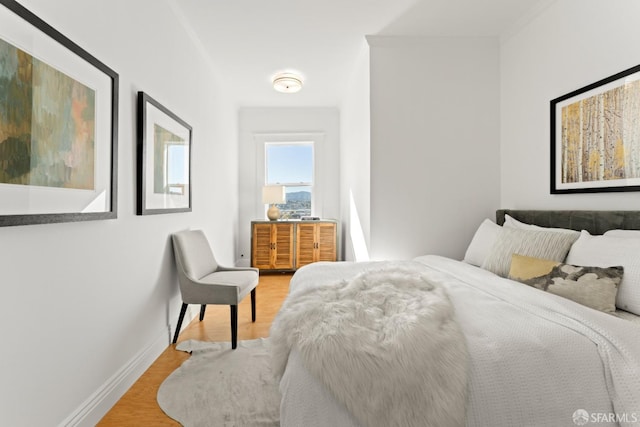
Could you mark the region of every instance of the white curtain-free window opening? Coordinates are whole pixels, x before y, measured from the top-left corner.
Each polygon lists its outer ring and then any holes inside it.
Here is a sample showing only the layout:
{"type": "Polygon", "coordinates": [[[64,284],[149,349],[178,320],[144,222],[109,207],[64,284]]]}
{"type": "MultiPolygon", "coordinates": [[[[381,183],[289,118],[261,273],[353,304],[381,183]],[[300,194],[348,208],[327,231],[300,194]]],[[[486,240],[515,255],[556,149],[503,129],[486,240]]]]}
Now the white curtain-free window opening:
{"type": "Polygon", "coordinates": [[[297,219],[312,215],[314,164],[314,143],[309,141],[299,142],[265,142],[265,185],[283,185],[285,189],[285,203],[277,205],[281,213],[281,219],[297,219]]]}

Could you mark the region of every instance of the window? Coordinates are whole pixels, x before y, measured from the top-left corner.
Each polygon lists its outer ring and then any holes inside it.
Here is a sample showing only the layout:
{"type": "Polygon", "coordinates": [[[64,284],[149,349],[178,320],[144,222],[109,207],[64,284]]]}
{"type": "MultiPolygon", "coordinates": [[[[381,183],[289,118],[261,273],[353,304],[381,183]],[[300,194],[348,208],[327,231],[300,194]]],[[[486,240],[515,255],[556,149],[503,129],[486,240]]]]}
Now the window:
{"type": "Polygon", "coordinates": [[[312,211],[314,164],[314,147],[313,142],[306,141],[302,142],[265,142],[265,185],[285,185],[286,203],[278,205],[283,219],[298,219],[304,216],[311,216],[312,211]]]}

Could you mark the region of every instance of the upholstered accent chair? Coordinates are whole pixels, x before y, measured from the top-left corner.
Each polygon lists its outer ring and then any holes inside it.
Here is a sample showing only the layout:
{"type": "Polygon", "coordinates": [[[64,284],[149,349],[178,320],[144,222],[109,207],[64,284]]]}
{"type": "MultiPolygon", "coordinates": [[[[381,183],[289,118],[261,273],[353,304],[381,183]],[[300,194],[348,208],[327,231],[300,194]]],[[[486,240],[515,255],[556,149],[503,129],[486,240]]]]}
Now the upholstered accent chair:
{"type": "Polygon", "coordinates": [[[181,294],[183,301],[173,341],[176,343],[188,304],[201,304],[200,321],[204,318],[206,304],[221,304],[230,306],[232,349],[237,347],[237,306],[247,294],[251,293],[252,323],[256,318],[256,288],[259,278],[258,269],[246,267],[224,267],[218,264],[207,239],[202,230],[187,230],[172,234],[172,240],[181,294]]]}

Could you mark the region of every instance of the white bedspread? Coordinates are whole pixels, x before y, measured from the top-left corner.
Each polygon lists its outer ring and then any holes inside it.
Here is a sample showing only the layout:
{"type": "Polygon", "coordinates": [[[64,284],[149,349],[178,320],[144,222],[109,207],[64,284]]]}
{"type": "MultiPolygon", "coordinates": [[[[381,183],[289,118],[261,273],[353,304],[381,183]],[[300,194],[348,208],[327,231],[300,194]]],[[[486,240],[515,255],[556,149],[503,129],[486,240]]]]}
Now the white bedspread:
{"type": "Polygon", "coordinates": [[[426,277],[427,267],[416,261],[389,261],[375,264],[377,268],[362,273],[350,280],[338,280],[316,288],[298,290],[287,298],[271,327],[270,337],[275,375],[280,377],[285,370],[291,349],[295,348],[305,367],[341,403],[363,424],[372,427],[464,427],[467,389],[468,356],[465,337],[456,320],[453,306],[444,288],[426,277]]]}
{"type": "MultiPolygon", "coordinates": [[[[600,426],[640,426],[640,328],[629,322],[521,284],[504,279],[472,266],[438,256],[428,256],[417,259],[430,268],[430,277],[445,287],[455,308],[458,321],[466,338],[471,362],[468,385],[467,426],[555,426],[574,425],[573,417],[583,414],[600,426]]],[[[360,427],[356,421],[305,368],[297,352],[293,349],[280,385],[283,398],[281,404],[281,425],[287,427],[318,427],[323,426],[360,427]]],[[[291,292],[354,276],[365,269],[371,268],[372,263],[320,263],[301,268],[291,281],[291,292]]]]}

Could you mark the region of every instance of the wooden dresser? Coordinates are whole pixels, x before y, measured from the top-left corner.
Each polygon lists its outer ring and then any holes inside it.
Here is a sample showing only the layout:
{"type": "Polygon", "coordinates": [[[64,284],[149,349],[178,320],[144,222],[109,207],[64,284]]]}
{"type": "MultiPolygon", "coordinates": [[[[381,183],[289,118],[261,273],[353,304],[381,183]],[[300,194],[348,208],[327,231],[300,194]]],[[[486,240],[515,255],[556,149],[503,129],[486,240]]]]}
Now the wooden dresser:
{"type": "Polygon", "coordinates": [[[312,221],[251,221],[252,230],[251,255],[251,266],[264,270],[281,271],[292,271],[305,265],[319,261],[337,261],[337,220],[314,220],[312,221]]]}

